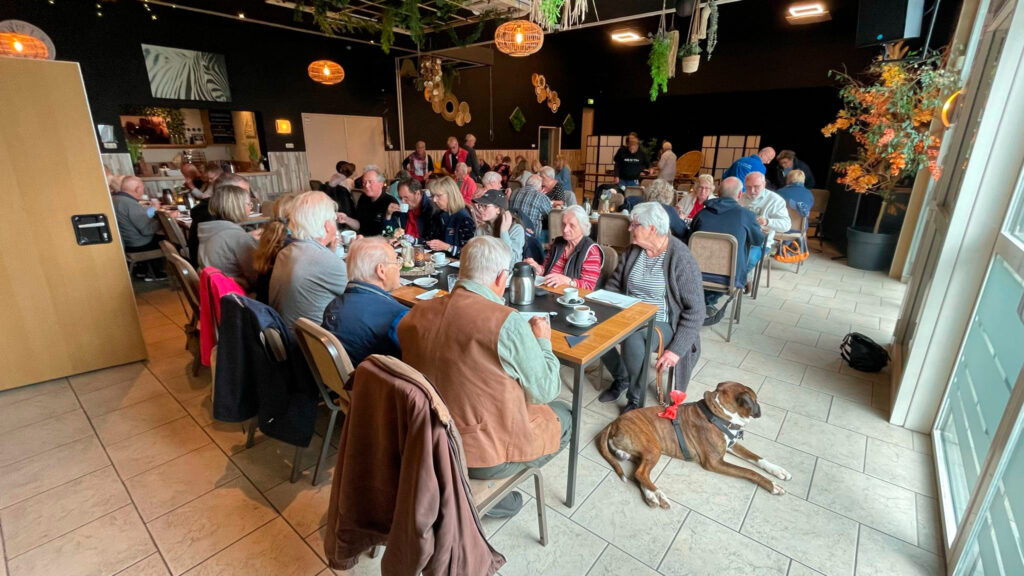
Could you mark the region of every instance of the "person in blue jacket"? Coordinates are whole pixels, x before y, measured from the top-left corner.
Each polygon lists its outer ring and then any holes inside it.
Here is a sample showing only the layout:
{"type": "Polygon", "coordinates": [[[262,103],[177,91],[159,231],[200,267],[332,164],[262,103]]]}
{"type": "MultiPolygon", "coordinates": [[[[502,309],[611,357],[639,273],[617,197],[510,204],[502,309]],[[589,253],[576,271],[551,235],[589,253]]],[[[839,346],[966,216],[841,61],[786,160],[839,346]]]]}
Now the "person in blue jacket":
{"type": "MultiPolygon", "coordinates": [[[[736,238],[738,255],[736,260],[735,285],[740,288],[745,287],[747,280],[747,261],[750,248],[763,245],[765,237],[754,213],[740,205],[737,201],[742,184],[736,177],[724,178],[719,187],[718,198],[709,199],[706,203],[704,209],[697,213],[691,222],[687,234],[687,243],[692,234],[699,231],[729,234],[736,238]]],[[[723,293],[719,292],[705,291],[705,300],[707,317],[714,320],[708,323],[714,323],[721,319],[721,315],[715,306],[723,293]]],[[[724,283],[728,280],[722,276],[704,273],[705,280],[724,283]]]]}
{"type": "Polygon", "coordinates": [[[764,147],[756,154],[744,157],[737,160],[723,173],[722,178],[735,177],[739,180],[741,187],[741,192],[744,191],[743,184],[747,175],[752,172],[759,172],[766,175],[766,167],[775,158],[776,154],[775,150],[770,147],[764,147]]]}
{"type": "Polygon", "coordinates": [[[387,241],[380,237],[359,238],[352,243],[346,262],[350,279],[344,293],[334,299],[325,309],[322,326],[340,339],[354,367],[371,354],[381,354],[401,358],[401,352],[397,337],[396,326],[409,310],[389,293],[398,287],[401,269],[401,259],[387,241]]]}

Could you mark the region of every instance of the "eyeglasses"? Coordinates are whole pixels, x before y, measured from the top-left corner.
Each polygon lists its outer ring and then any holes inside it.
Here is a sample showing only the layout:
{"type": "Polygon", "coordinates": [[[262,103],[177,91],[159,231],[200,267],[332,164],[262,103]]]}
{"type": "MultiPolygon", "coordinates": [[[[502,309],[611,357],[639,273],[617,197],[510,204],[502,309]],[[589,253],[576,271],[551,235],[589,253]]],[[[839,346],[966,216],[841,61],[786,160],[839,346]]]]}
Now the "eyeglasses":
{"type": "Polygon", "coordinates": [[[636,221],[630,221],[630,223],[628,229],[631,230],[637,229],[642,227],[640,223],[636,221]]]}

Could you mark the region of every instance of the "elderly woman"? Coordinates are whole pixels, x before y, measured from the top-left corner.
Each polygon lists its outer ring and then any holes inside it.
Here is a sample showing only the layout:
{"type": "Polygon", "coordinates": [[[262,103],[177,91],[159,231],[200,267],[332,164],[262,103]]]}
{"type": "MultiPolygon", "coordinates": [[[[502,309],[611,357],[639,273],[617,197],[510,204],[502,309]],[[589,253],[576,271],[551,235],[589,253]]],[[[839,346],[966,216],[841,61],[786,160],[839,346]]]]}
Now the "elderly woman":
{"type": "Polygon", "coordinates": [[[501,190],[490,190],[473,200],[474,217],[477,223],[476,236],[491,236],[501,239],[511,251],[510,267],[521,260],[525,243],[525,230],[519,220],[508,208],[507,199],[501,190]]]}
{"type": "Polygon", "coordinates": [[[446,176],[430,182],[430,191],[432,199],[439,210],[435,211],[433,219],[428,228],[426,245],[432,250],[445,252],[452,256],[457,257],[467,242],[476,235],[476,224],[465,203],[454,180],[446,176]]]}
{"type": "MultiPolygon", "coordinates": [[[[693,367],[700,355],[700,332],[706,312],[700,269],[687,246],[670,234],[668,217],[663,208],[656,203],[648,202],[637,205],[631,214],[630,230],[632,245],[623,255],[615,272],[607,282],[605,289],[625,294],[657,307],[656,326],[662,335],[664,350],[658,358],[655,369],[660,370],[676,366],[674,387],[678,390],[685,390],[693,367]]],[[[621,351],[610,350],[603,358],[603,363],[614,377],[613,384],[599,396],[600,402],[613,402],[628,388],[625,412],[640,407],[642,387],[641,373],[646,354],[646,330],[640,330],[628,337],[621,345],[621,351]]]]}
{"type": "Polygon", "coordinates": [[[563,211],[562,220],[563,234],[552,241],[551,247],[543,267],[530,257],[524,260],[534,268],[538,275],[543,275],[545,279],[543,284],[550,287],[569,286],[591,290],[595,289],[602,269],[603,255],[598,245],[589,238],[591,223],[586,213],[580,206],[570,206],[563,211]]]}
{"type": "Polygon", "coordinates": [[[699,211],[703,209],[707,200],[713,197],[712,193],[715,187],[713,175],[707,174],[701,174],[697,178],[693,192],[684,196],[676,206],[679,216],[685,219],[692,219],[699,211]]]}
{"type": "Polygon", "coordinates": [[[670,182],[656,178],[646,187],[643,198],[634,196],[625,199],[623,208],[631,210],[641,202],[656,202],[662,205],[668,215],[671,233],[682,241],[686,237],[687,226],[678,213],[676,208],[672,206],[675,198],[675,190],[670,182]]]}
{"type": "Polygon", "coordinates": [[[459,163],[456,168],[455,175],[455,179],[459,187],[465,203],[468,205],[472,202],[477,190],[477,184],[470,175],[470,169],[466,163],[459,163]]]}
{"type": "Polygon", "coordinates": [[[319,323],[323,320],[324,310],[334,298],[344,293],[347,283],[347,269],[344,261],[335,254],[334,249],[337,241],[336,204],[323,192],[313,191],[299,195],[292,206],[288,224],[288,228],[294,240],[278,253],[270,280],[269,293],[269,304],[278,311],[286,325],[291,326],[301,317],[319,323]]]}
{"type": "Polygon", "coordinates": [[[250,290],[255,288],[257,273],[253,263],[253,253],[258,244],[257,239],[245,231],[240,225],[247,219],[249,212],[249,191],[237,186],[218,186],[210,199],[210,213],[216,220],[199,223],[198,234],[198,260],[201,267],[211,266],[221,270],[225,274],[235,279],[243,288],[250,290]]]}

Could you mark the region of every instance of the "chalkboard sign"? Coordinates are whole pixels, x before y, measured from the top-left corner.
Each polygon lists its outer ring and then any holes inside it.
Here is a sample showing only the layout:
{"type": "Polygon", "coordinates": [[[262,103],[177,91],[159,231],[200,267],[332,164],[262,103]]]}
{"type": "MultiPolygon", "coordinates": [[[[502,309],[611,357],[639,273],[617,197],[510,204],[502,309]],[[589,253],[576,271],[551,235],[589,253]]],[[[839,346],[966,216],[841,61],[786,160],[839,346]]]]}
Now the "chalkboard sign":
{"type": "Polygon", "coordinates": [[[208,112],[212,141],[213,144],[235,144],[235,134],[231,111],[221,111],[211,110],[208,112]]]}

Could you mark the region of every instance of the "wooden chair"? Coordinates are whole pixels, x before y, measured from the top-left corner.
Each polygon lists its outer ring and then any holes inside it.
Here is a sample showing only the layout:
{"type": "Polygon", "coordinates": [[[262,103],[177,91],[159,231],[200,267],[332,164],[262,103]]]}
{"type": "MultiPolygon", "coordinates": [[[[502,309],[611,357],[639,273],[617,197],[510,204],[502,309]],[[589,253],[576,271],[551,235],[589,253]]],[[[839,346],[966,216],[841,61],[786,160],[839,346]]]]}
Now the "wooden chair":
{"type": "Polygon", "coordinates": [[[703,158],[702,152],[698,150],[694,150],[684,154],[677,159],[676,168],[676,173],[674,182],[677,186],[684,182],[692,182],[696,177],[701,167],[703,158]]]}
{"type": "Polygon", "coordinates": [[[830,193],[829,189],[815,188],[811,190],[814,199],[814,203],[810,211],[810,215],[807,225],[808,228],[812,227],[815,229],[814,238],[819,239],[819,252],[823,251],[823,237],[821,231],[821,227],[830,197],[830,193]]]}
{"type": "Polygon", "coordinates": [[[125,257],[128,267],[130,276],[134,275],[134,266],[139,263],[162,259],[164,255],[161,249],[157,249],[140,252],[125,252],[125,257]]]}
{"type": "Polygon", "coordinates": [[[601,245],[611,247],[620,252],[626,249],[631,243],[629,228],[631,220],[629,215],[616,213],[609,213],[607,214],[602,214],[598,222],[597,243],[601,245]]]}
{"type": "Polygon", "coordinates": [[[614,273],[617,268],[619,256],[615,249],[610,246],[605,246],[598,244],[603,256],[602,269],[596,288],[601,289],[607,281],[614,273]]]}
{"type": "Polygon", "coordinates": [[[638,196],[642,198],[645,193],[645,188],[642,186],[626,186],[625,193],[624,195],[626,198],[634,196],[638,196]]]}
{"type": "Polygon", "coordinates": [[[695,232],[690,236],[689,247],[703,274],[712,274],[728,278],[728,283],[723,283],[703,280],[703,287],[705,291],[719,292],[725,294],[730,298],[735,298],[732,312],[729,317],[729,323],[726,341],[730,342],[733,323],[739,323],[743,291],[735,286],[735,279],[737,267],[738,245],[735,237],[728,234],[705,232],[695,232]]]}
{"type": "Polygon", "coordinates": [[[199,293],[200,287],[198,275],[190,263],[181,256],[167,240],[159,242],[166,258],[168,268],[176,280],[184,300],[183,305],[187,319],[184,329],[186,336],[186,349],[193,354],[192,375],[197,376],[201,367],[201,362],[199,340],[199,312],[200,306],[199,293]]]}
{"type": "Polygon", "coordinates": [[[485,480],[470,479],[469,483],[475,506],[479,515],[483,516],[507,495],[516,489],[521,482],[531,477],[534,479],[540,542],[542,546],[546,546],[548,541],[544,496],[544,489],[543,476],[540,468],[531,466],[508,478],[485,480]]]}
{"type": "Polygon", "coordinates": [[[156,217],[160,223],[167,241],[176,247],[176,252],[186,259],[190,257],[187,241],[181,227],[166,211],[158,210],[156,213],[156,217]]]}
{"type": "MultiPolygon", "coordinates": [[[[336,336],[320,326],[305,318],[300,318],[295,325],[296,338],[312,373],[323,401],[331,413],[322,448],[313,475],[312,484],[317,485],[321,468],[326,458],[337,417],[339,412],[348,413],[350,402],[349,394],[344,388],[346,382],[355,369],[346,351],[336,336]],[[332,397],[332,391],[336,396],[332,397]]],[[[296,463],[299,459],[300,454],[296,454],[296,463]]]]}
{"type": "Polygon", "coordinates": [[[260,207],[260,213],[264,216],[272,218],[274,216],[274,212],[273,212],[276,201],[270,200],[265,201],[261,202],[260,207]]]}
{"type": "Polygon", "coordinates": [[[552,209],[548,215],[548,222],[549,242],[553,241],[554,239],[562,236],[562,218],[564,211],[563,209],[552,209]]]}
{"type": "Polygon", "coordinates": [[[323,182],[316,180],[309,180],[310,191],[320,191],[323,186],[323,182]]]}

